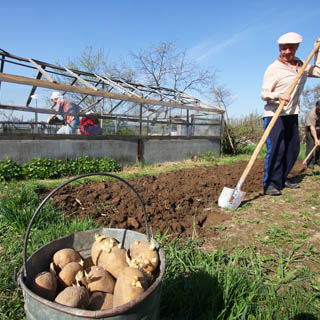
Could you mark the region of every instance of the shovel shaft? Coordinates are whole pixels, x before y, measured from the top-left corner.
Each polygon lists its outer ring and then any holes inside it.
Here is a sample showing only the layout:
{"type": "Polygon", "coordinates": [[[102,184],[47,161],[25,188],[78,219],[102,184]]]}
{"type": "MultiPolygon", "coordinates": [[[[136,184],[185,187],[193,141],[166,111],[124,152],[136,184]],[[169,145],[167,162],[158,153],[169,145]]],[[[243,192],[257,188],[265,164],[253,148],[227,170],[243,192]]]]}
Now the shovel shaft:
{"type": "Polygon", "coordinates": [[[308,155],[307,156],[303,162],[303,164],[306,164],[309,159],[312,155],[314,151],[315,151],[318,146],[319,145],[315,145],[308,155]]]}
{"type": "MultiPolygon", "coordinates": [[[[249,161],[247,166],[241,176],[236,187],[237,190],[240,190],[252,167],[265,142],[267,139],[271,131],[281,112],[285,105],[285,101],[282,101],[279,106],[272,118],[270,122],[253,153],[249,161]]],[[[320,46],[320,42],[316,42],[315,46],[305,61],[303,65],[297,75],[294,81],[287,92],[288,96],[292,94],[296,86],[303,74],[306,68],[314,54],[319,50],[320,46]]]]}

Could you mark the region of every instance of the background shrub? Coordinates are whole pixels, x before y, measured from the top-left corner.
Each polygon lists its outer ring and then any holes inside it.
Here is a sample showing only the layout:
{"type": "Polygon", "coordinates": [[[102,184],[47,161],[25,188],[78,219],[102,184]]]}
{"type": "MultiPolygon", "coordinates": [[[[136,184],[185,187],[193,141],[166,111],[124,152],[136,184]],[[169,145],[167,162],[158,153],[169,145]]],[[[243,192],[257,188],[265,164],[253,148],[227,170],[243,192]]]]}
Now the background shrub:
{"type": "MultiPolygon", "coordinates": [[[[238,154],[252,154],[256,146],[260,140],[263,135],[264,131],[264,122],[262,114],[255,113],[251,113],[250,115],[240,118],[236,118],[230,119],[228,124],[226,128],[224,128],[224,133],[222,141],[222,153],[227,155],[238,154]],[[232,143],[231,146],[230,139],[232,143]]],[[[301,115],[299,118],[299,127],[300,141],[305,144],[305,121],[301,115]]],[[[265,152],[266,147],[264,146],[261,152],[265,152]]]]}
{"type": "Polygon", "coordinates": [[[21,179],[23,175],[22,172],[22,168],[16,163],[14,161],[7,158],[0,160],[0,181],[4,181],[15,180],[21,179]]]}
{"type": "Polygon", "coordinates": [[[97,159],[96,158],[90,159],[85,155],[84,155],[72,160],[68,160],[67,165],[67,170],[71,176],[76,175],[87,173],[102,172],[116,172],[121,170],[121,168],[119,164],[113,159],[109,158],[105,158],[97,159]]]}
{"type": "Polygon", "coordinates": [[[33,158],[28,161],[22,165],[22,170],[24,178],[37,179],[50,179],[59,178],[68,175],[68,171],[65,164],[60,160],[46,159],[48,158],[41,159],[37,158],[33,158]]]}
{"type": "Polygon", "coordinates": [[[230,119],[229,123],[225,129],[222,144],[222,152],[225,154],[249,154],[253,152],[255,145],[259,142],[264,132],[263,125],[263,116],[256,113],[245,117],[237,119],[230,119]],[[233,142],[231,146],[230,140],[233,142]],[[253,147],[249,145],[253,145],[253,147]]]}
{"type": "Polygon", "coordinates": [[[89,173],[100,172],[116,172],[121,170],[120,165],[115,160],[110,158],[90,159],[84,155],[74,159],[69,159],[65,161],[45,158],[43,159],[33,158],[21,165],[17,164],[12,160],[7,159],[0,160],[0,181],[6,181],[22,179],[55,179],[63,177],[72,176],[89,173]]]}

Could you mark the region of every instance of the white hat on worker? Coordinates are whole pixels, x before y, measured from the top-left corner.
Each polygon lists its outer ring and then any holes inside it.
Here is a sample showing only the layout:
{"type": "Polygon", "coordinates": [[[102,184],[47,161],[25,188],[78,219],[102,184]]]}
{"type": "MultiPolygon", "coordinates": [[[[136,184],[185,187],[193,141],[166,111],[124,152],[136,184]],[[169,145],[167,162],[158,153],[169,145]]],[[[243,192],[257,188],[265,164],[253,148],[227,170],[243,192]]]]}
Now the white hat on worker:
{"type": "Polygon", "coordinates": [[[278,42],[278,44],[298,44],[302,42],[303,38],[300,34],[293,32],[289,32],[279,37],[278,42]]]}
{"type": "Polygon", "coordinates": [[[54,92],[53,92],[51,96],[51,100],[56,99],[60,100],[64,98],[63,97],[61,93],[56,91],[54,92]]]}

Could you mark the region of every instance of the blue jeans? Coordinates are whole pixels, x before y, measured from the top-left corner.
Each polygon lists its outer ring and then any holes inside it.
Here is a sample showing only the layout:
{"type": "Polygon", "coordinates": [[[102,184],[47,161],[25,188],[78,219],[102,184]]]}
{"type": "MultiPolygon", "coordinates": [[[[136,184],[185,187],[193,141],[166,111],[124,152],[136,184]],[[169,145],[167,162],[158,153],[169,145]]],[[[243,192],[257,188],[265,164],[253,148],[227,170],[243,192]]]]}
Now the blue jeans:
{"type": "Polygon", "coordinates": [[[77,130],[79,129],[80,123],[79,119],[75,119],[70,123],[68,123],[60,128],[57,132],[57,134],[77,134],[77,130]]]}
{"type": "MultiPolygon", "coordinates": [[[[298,157],[300,149],[300,143],[298,123],[298,115],[291,115],[287,116],[280,116],[275,123],[274,127],[273,127],[267,140],[267,153],[265,161],[265,167],[264,186],[266,187],[270,185],[270,184],[280,190],[282,189],[289,173],[293,167],[298,157]]],[[[272,118],[273,117],[264,117],[264,124],[265,130],[268,125],[272,118]]]]}

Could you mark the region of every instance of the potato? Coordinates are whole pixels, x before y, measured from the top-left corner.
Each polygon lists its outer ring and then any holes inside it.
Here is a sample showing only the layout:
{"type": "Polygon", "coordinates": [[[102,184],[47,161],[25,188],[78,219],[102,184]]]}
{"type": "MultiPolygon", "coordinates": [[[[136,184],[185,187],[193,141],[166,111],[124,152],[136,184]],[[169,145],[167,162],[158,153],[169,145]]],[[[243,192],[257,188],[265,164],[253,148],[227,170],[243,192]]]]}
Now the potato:
{"type": "Polygon", "coordinates": [[[31,290],[38,295],[48,300],[53,301],[57,293],[57,279],[55,275],[50,272],[46,271],[45,271],[36,275],[31,285],[31,290]]]}
{"type": "Polygon", "coordinates": [[[54,301],[63,305],[76,308],[85,309],[88,307],[89,303],[89,295],[88,291],[85,287],[79,286],[70,286],[72,287],[67,287],[62,291],[58,294],[54,301]]]}
{"type": "Polygon", "coordinates": [[[100,310],[111,309],[113,306],[113,294],[109,293],[101,292],[95,292],[91,295],[88,309],[89,310],[100,310]]]}
{"type": "Polygon", "coordinates": [[[87,283],[87,287],[89,291],[90,292],[94,292],[98,291],[108,293],[113,293],[114,289],[115,281],[115,279],[110,275],[111,274],[102,268],[97,266],[92,266],[89,270],[89,272],[90,273],[86,274],[87,283]]]}
{"type": "Polygon", "coordinates": [[[96,265],[98,264],[98,261],[102,252],[102,248],[103,246],[108,247],[112,247],[116,244],[118,244],[118,241],[115,239],[110,237],[100,236],[99,234],[95,234],[95,240],[91,248],[91,256],[93,264],[96,265]]]}
{"type": "Polygon", "coordinates": [[[79,271],[83,271],[83,268],[81,264],[77,262],[71,262],[67,264],[66,264],[59,273],[58,275],[58,279],[60,283],[62,286],[63,287],[71,286],[72,284],[76,284],[76,276],[79,271]]]}
{"type": "Polygon", "coordinates": [[[130,265],[135,265],[139,268],[144,270],[146,274],[150,277],[154,271],[155,271],[159,264],[159,255],[156,249],[154,241],[151,239],[150,243],[145,241],[137,240],[131,244],[129,248],[129,252],[131,259],[130,265]]]}
{"type": "Polygon", "coordinates": [[[94,265],[93,260],[92,262],[92,257],[90,256],[86,258],[83,261],[83,269],[86,270],[90,269],[90,267],[94,265]]]}
{"type": "Polygon", "coordinates": [[[122,248],[118,247],[121,245],[115,245],[112,247],[105,245],[107,246],[102,246],[102,251],[97,264],[100,268],[101,267],[110,273],[116,280],[119,274],[124,268],[128,267],[128,264],[126,260],[127,254],[126,250],[122,248]]]}
{"type": "Polygon", "coordinates": [[[147,288],[147,280],[143,271],[132,267],[125,267],[120,273],[116,281],[113,297],[113,307],[116,307],[126,303],[136,298],[142,294],[147,288]]]}
{"type": "Polygon", "coordinates": [[[56,271],[59,272],[62,270],[65,265],[71,262],[79,262],[81,261],[81,257],[79,253],[73,249],[71,248],[67,248],[57,251],[53,256],[53,263],[56,271]]]}

